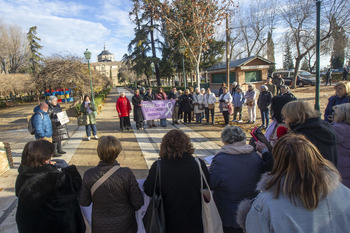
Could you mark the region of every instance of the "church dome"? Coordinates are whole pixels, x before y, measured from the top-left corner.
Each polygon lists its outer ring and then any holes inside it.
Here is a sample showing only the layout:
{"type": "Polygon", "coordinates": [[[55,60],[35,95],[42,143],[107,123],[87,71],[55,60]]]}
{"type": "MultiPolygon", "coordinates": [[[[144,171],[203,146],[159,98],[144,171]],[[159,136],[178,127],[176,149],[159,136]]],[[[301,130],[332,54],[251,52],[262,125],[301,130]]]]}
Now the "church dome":
{"type": "Polygon", "coordinates": [[[107,50],[106,51],[106,47],[104,45],[104,50],[97,56],[98,60],[98,62],[113,62],[114,60],[114,54],[113,54],[107,50]]]}

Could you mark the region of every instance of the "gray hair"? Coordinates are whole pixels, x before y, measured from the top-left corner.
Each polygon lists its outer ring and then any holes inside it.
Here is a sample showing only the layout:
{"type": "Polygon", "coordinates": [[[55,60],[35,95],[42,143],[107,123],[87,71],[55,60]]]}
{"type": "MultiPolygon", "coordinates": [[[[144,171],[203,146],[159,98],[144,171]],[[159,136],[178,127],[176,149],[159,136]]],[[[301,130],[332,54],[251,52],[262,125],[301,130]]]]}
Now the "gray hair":
{"type": "Polygon", "coordinates": [[[344,122],[342,123],[350,124],[350,103],[345,103],[343,104],[337,105],[333,107],[334,111],[334,112],[337,116],[337,122],[344,122]]]}
{"type": "Polygon", "coordinates": [[[226,126],[222,131],[221,136],[222,142],[230,144],[234,144],[233,143],[242,141],[246,140],[246,135],[243,130],[239,127],[233,126],[226,126]]]}
{"type": "Polygon", "coordinates": [[[52,102],[56,100],[57,102],[58,98],[55,96],[50,96],[48,99],[48,103],[52,104],[52,102]]]}
{"type": "Polygon", "coordinates": [[[235,81],[231,84],[233,85],[237,85],[239,84],[235,81]]]}

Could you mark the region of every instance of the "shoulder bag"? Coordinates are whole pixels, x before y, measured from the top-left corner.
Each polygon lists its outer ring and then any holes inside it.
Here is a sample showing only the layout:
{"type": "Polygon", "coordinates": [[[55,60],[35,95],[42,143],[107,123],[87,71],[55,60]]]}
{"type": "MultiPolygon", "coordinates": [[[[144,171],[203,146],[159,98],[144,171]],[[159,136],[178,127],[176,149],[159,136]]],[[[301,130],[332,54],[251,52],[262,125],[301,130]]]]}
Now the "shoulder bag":
{"type": "Polygon", "coordinates": [[[154,187],[153,194],[153,195],[143,219],[144,226],[146,233],[165,233],[165,218],[164,209],[161,190],[161,169],[160,171],[161,164],[159,159],[157,162],[157,168],[154,187]],[[159,194],[156,193],[156,189],[158,183],[159,189],[159,194]]]}
{"type": "Polygon", "coordinates": [[[198,158],[194,158],[198,164],[201,178],[201,193],[202,213],[203,229],[205,233],[223,233],[223,228],[222,221],[213,198],[212,192],[210,190],[209,185],[206,179],[205,175],[202,170],[201,164],[198,158]],[[203,179],[208,189],[209,190],[204,190],[203,187],[203,179]]]}

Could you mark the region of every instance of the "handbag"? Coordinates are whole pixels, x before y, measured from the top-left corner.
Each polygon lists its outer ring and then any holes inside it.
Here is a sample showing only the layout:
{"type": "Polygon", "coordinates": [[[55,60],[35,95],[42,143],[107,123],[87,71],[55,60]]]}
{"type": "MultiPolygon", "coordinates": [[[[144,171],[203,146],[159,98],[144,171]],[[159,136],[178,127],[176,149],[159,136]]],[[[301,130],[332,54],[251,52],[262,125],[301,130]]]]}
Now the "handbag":
{"type": "Polygon", "coordinates": [[[233,113],[233,108],[231,103],[229,103],[228,106],[228,111],[229,115],[232,115],[233,113]]]}
{"type": "Polygon", "coordinates": [[[158,160],[157,164],[157,168],[153,193],[153,195],[146,212],[144,217],[143,218],[144,227],[146,231],[146,233],[165,233],[165,218],[164,209],[161,190],[161,177],[160,164],[160,160],[158,160]],[[158,183],[159,189],[159,194],[156,193],[156,187],[158,183]]]}
{"type": "Polygon", "coordinates": [[[196,161],[199,167],[199,169],[201,177],[201,191],[202,215],[203,229],[205,233],[223,233],[223,227],[221,219],[215,203],[213,197],[212,192],[209,190],[203,190],[203,180],[209,189],[209,185],[203,172],[202,169],[200,162],[198,158],[195,158],[196,161]]]}
{"type": "Polygon", "coordinates": [[[208,108],[209,110],[213,110],[215,108],[215,104],[208,104],[208,108]]]}
{"type": "Polygon", "coordinates": [[[77,122],[78,126],[85,126],[86,124],[86,117],[83,115],[81,115],[77,117],[77,122]]]}

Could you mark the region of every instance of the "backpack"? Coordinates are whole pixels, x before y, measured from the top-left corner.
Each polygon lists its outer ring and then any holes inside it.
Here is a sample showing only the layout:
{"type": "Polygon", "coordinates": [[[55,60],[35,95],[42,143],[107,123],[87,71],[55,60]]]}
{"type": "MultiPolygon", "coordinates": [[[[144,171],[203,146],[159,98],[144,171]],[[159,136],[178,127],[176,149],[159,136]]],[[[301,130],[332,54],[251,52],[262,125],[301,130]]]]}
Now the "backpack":
{"type": "MultiPolygon", "coordinates": [[[[28,122],[28,130],[32,136],[33,135],[34,135],[36,131],[34,127],[33,128],[32,119],[33,118],[35,114],[36,114],[38,113],[34,113],[31,117],[28,122]]],[[[41,112],[37,112],[41,115],[43,121],[43,117],[44,118],[42,113],[41,112]]]]}

